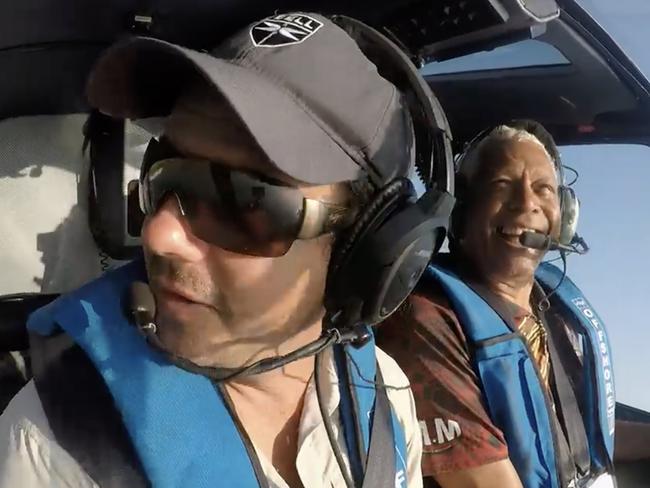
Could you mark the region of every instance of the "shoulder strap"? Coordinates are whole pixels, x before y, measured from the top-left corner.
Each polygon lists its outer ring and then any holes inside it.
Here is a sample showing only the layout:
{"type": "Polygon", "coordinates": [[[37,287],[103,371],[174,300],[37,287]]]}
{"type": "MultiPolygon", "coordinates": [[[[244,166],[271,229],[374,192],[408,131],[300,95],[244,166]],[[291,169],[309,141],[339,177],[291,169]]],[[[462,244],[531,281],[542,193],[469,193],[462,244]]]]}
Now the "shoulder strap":
{"type": "Polygon", "coordinates": [[[353,383],[351,379],[351,373],[348,366],[348,360],[343,347],[336,345],[333,349],[333,354],[336,365],[339,382],[340,404],[339,408],[341,421],[353,479],[358,485],[363,478],[366,454],[363,444],[363,439],[361,431],[361,422],[358,414],[359,410],[354,394],[353,383]]]}
{"type": "Polygon", "coordinates": [[[150,348],[140,334],[125,318],[122,312],[122,299],[128,285],[144,273],[141,261],[117,269],[31,315],[28,324],[30,330],[46,335],[58,325],[80,345],[102,378],[111,394],[148,479],[158,488],[184,486],[195,488],[212,487],[216,479],[225,485],[258,486],[254,470],[240,435],[219,393],[207,378],[187,372],[170,364],[163,356],[150,348]]]}
{"type": "Polygon", "coordinates": [[[487,303],[462,280],[452,272],[437,265],[430,265],[427,269],[427,274],[438,281],[447,295],[468,339],[471,344],[479,344],[499,336],[505,336],[513,333],[504,320],[487,303]]]}
{"type": "Polygon", "coordinates": [[[592,418],[594,423],[587,432],[591,445],[603,445],[607,454],[607,463],[610,467],[613,459],[615,416],[615,391],[609,343],[604,323],[600,318],[575,284],[556,267],[544,262],[538,269],[536,277],[546,289],[552,289],[560,284],[555,295],[556,299],[573,319],[572,321],[588,339],[588,346],[585,350],[585,375],[590,379],[588,387],[593,391],[588,394],[589,400],[586,414],[587,418],[592,418]]]}
{"type": "Polygon", "coordinates": [[[468,340],[473,367],[481,383],[487,409],[493,422],[503,431],[509,447],[510,457],[524,485],[528,487],[559,487],[558,434],[551,405],[525,340],[519,332],[513,332],[502,317],[477,293],[453,273],[438,266],[430,266],[428,270],[431,277],[437,280],[443,288],[468,340]]]}
{"type": "MultiPolygon", "coordinates": [[[[581,478],[590,472],[590,458],[588,440],[583,419],[578,406],[576,395],[570,383],[560,355],[557,349],[557,344],[563,341],[557,337],[557,331],[551,329],[546,316],[542,313],[541,319],[548,333],[548,347],[552,365],[553,383],[556,396],[556,407],[558,416],[561,420],[560,425],[563,434],[559,435],[560,440],[564,440],[569,451],[568,458],[571,463],[564,463],[561,473],[565,476],[573,478],[576,474],[576,467],[581,478]]],[[[563,455],[561,459],[566,459],[563,455]]]]}
{"type": "MultiPolygon", "coordinates": [[[[391,488],[395,487],[399,479],[392,467],[396,465],[395,454],[396,454],[393,427],[391,420],[391,408],[385,387],[377,387],[376,398],[366,471],[363,480],[363,488],[391,488]]],[[[384,384],[381,372],[378,367],[376,379],[378,384],[384,384]]]]}
{"type": "Polygon", "coordinates": [[[126,486],[134,488],[144,488],[150,486],[111,396],[102,379],[91,362],[79,346],[75,346],[69,336],[60,334],[50,338],[34,335],[30,336],[32,364],[35,384],[47,418],[58,443],[76,460],[84,471],[102,488],[120,488],[126,486]]]}
{"type": "Polygon", "coordinates": [[[349,346],[334,348],[334,355],[340,379],[339,388],[341,397],[340,414],[347,448],[354,477],[358,486],[368,487],[389,488],[406,485],[406,443],[403,431],[390,404],[381,372],[376,359],[374,339],[360,348],[349,346]]]}

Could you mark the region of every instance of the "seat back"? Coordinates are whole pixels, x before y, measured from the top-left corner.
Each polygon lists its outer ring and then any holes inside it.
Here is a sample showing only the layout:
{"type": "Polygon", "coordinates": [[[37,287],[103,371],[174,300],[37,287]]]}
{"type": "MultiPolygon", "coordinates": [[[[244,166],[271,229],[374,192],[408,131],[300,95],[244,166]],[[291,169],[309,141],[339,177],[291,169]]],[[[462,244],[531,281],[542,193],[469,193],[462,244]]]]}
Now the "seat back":
{"type": "MultiPolygon", "coordinates": [[[[31,116],[0,120],[0,266],[0,385],[0,411],[30,376],[28,354],[22,354],[30,347],[25,325],[30,313],[48,303],[58,295],[75,289],[121,263],[95,241],[91,226],[109,235],[119,235],[123,229],[103,229],[112,222],[99,217],[104,207],[125,209],[127,181],[137,178],[140,160],[150,136],[137,126],[128,125],[121,138],[123,146],[116,161],[96,172],[91,171],[90,151],[83,151],[87,114],[81,114],[31,116]]],[[[128,244],[137,245],[137,241],[132,239],[128,244]]]]}
{"type": "Polygon", "coordinates": [[[57,294],[17,294],[0,297],[0,344],[2,348],[0,352],[0,414],[9,402],[31,376],[31,370],[27,354],[22,353],[29,348],[29,339],[25,325],[27,318],[32,311],[45,305],[57,297],[57,294]]]}
{"type": "Polygon", "coordinates": [[[3,271],[0,281],[0,296],[18,293],[62,293],[73,289],[99,275],[108,263],[97,247],[89,230],[87,209],[88,175],[88,157],[82,152],[83,136],[82,130],[86,117],[85,113],[59,116],[30,116],[0,121],[0,226],[0,267],[3,271]]]}
{"type": "Polygon", "coordinates": [[[0,343],[5,351],[20,351],[28,349],[29,345],[28,335],[25,326],[27,319],[32,311],[44,306],[59,296],[56,294],[33,294],[22,294],[6,295],[0,298],[0,309],[1,313],[0,322],[0,343]]]}
{"type": "MultiPolygon", "coordinates": [[[[107,208],[126,215],[127,186],[129,181],[137,179],[140,162],[150,136],[145,130],[135,125],[119,123],[121,147],[115,152],[117,157],[113,159],[94,157],[103,164],[90,163],[90,151],[84,151],[84,130],[88,114],[17,117],[0,121],[0,227],[2,231],[0,235],[0,296],[18,293],[64,293],[82,285],[116,264],[119,257],[113,255],[96,242],[90,227],[97,228],[104,235],[124,235],[126,230],[115,226],[116,219],[103,219],[107,208]]],[[[91,146],[95,155],[100,154],[106,145],[91,146]]],[[[139,240],[131,238],[127,244],[137,247],[139,240]]],[[[126,224],[126,218],[117,223],[126,224]]]]}

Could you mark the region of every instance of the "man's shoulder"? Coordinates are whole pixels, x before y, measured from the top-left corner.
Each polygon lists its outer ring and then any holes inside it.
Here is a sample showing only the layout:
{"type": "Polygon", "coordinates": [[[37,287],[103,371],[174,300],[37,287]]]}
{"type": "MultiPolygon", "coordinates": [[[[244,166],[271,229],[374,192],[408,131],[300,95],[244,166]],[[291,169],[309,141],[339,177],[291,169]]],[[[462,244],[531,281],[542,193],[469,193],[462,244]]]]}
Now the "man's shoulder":
{"type": "Polygon", "coordinates": [[[415,409],[415,401],[413,397],[409,380],[405,373],[395,360],[380,348],[376,347],[376,353],[377,363],[382,375],[382,381],[383,385],[378,386],[386,389],[388,398],[402,424],[412,430],[416,422],[415,409]]]}
{"type": "Polygon", "coordinates": [[[377,362],[382,374],[384,383],[393,386],[402,387],[405,389],[409,386],[409,381],[406,375],[396,361],[379,347],[375,347],[377,362]]]}
{"type": "MultiPolygon", "coordinates": [[[[17,467],[25,464],[31,453],[48,452],[52,434],[40,401],[34,382],[30,381],[12,399],[0,417],[0,488],[9,487],[13,481],[18,479],[16,473],[23,470],[17,467]]],[[[33,463],[37,462],[40,456],[36,455],[33,459],[33,463]]],[[[34,465],[34,471],[39,469],[34,465]]],[[[20,486],[17,482],[14,486],[20,486]]]]}
{"type": "Polygon", "coordinates": [[[452,326],[457,324],[458,320],[447,295],[439,284],[435,283],[428,283],[423,286],[419,286],[409,298],[406,303],[406,311],[416,322],[425,324],[430,328],[439,328],[452,326]]]}
{"type": "Polygon", "coordinates": [[[53,435],[36,388],[34,380],[31,380],[18,392],[10,402],[0,417],[0,431],[4,438],[17,430],[24,429],[28,430],[37,429],[45,437],[53,439],[53,435]]]}
{"type": "Polygon", "coordinates": [[[30,452],[52,452],[52,446],[56,444],[56,440],[51,428],[34,380],[31,380],[14,396],[0,417],[0,442],[2,454],[0,459],[7,459],[30,452]]]}
{"type": "Polygon", "coordinates": [[[41,488],[55,486],[73,486],[77,488],[97,488],[97,486],[64,449],[59,446],[50,427],[34,382],[30,380],[12,400],[0,417],[0,488],[19,486],[27,488],[41,488]]]}
{"type": "Polygon", "coordinates": [[[407,343],[411,343],[414,335],[430,337],[447,338],[446,341],[464,347],[466,340],[464,332],[456,314],[451,305],[449,300],[441,286],[436,282],[422,284],[411,294],[398,310],[380,325],[377,334],[377,343],[392,356],[396,347],[407,347],[407,343]]]}

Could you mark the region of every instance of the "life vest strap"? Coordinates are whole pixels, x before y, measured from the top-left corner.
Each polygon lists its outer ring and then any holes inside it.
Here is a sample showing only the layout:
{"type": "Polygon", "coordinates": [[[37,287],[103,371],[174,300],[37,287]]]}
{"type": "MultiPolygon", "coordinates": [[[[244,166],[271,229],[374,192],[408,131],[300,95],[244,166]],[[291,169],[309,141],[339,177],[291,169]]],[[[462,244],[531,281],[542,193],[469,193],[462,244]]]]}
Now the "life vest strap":
{"type": "Polygon", "coordinates": [[[35,385],[51,429],[59,445],[74,458],[85,472],[102,488],[146,488],[150,485],[109,391],[97,370],[80,346],[75,345],[67,335],[62,333],[51,337],[45,337],[34,334],[30,335],[31,354],[35,385]]]}

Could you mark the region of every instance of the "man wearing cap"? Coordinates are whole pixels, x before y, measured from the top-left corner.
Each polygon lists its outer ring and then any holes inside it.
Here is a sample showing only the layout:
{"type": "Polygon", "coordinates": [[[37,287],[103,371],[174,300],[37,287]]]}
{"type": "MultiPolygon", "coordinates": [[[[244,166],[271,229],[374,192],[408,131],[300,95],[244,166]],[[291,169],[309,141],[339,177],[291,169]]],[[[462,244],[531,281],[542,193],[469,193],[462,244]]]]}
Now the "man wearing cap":
{"type": "Polygon", "coordinates": [[[327,18],[313,14],[290,14],[264,19],[229,39],[208,55],[152,39],[138,38],[114,46],[98,62],[87,85],[90,103],[106,114],[122,118],[166,117],[163,138],[151,143],[144,160],[141,181],[141,205],[147,216],[142,231],[144,262],[135,261],[32,314],[28,326],[34,337],[34,379],[18,394],[0,418],[0,487],[225,486],[303,487],[420,486],[421,438],[408,381],[394,361],[377,348],[365,329],[327,329],[324,300],[331,250],[382,184],[410,173],[414,132],[400,92],[380,75],[350,36],[327,18]]]}

